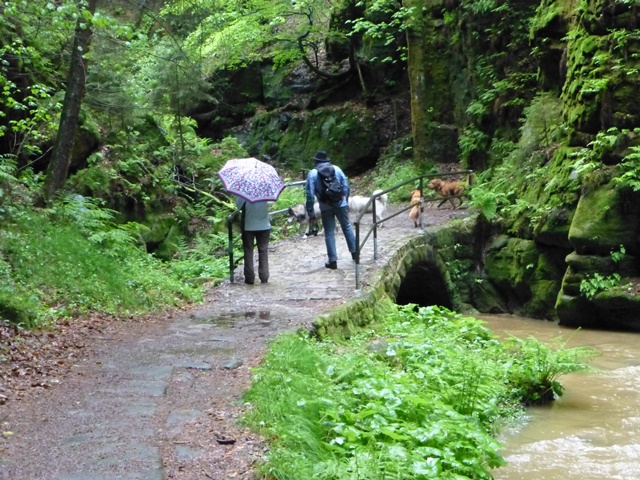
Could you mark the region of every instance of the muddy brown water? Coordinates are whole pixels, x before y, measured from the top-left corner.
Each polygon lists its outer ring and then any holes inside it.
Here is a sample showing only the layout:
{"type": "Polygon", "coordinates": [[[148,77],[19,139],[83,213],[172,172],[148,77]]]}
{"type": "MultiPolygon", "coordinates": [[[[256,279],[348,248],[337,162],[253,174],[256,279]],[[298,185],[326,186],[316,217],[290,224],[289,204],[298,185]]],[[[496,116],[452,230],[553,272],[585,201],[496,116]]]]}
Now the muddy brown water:
{"type": "Polygon", "coordinates": [[[545,342],[558,337],[565,339],[568,347],[588,345],[596,348],[601,354],[589,363],[600,370],[600,374],[571,374],[558,379],[565,388],[564,396],[547,406],[528,408],[526,417],[522,423],[503,432],[499,439],[505,447],[502,453],[509,465],[493,471],[495,480],[559,480],[627,480],[640,479],[640,336],[632,333],[578,330],[563,328],[551,322],[499,315],[482,315],[488,327],[498,335],[511,335],[522,338],[531,336],[545,342]]]}

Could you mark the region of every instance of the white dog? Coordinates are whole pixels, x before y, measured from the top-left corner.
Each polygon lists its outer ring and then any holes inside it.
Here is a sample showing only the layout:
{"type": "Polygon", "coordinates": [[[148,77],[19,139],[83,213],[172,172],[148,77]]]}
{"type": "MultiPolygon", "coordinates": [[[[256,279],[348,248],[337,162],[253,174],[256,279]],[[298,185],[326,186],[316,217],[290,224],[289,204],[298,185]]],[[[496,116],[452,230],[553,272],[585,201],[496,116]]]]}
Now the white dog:
{"type": "Polygon", "coordinates": [[[304,236],[321,234],[323,231],[321,223],[321,214],[318,202],[314,202],[314,212],[316,219],[316,225],[319,226],[319,231],[313,232],[309,231],[310,224],[310,220],[305,204],[297,204],[288,208],[288,214],[289,216],[288,223],[299,222],[298,233],[301,236],[304,228],[304,236]]]}
{"type": "MultiPolygon", "coordinates": [[[[370,199],[370,197],[364,196],[354,195],[349,197],[349,208],[351,212],[355,213],[356,216],[360,215],[365,206],[370,199]]],[[[375,198],[376,216],[376,222],[381,226],[379,223],[384,216],[386,208],[388,196],[385,194],[375,198]]],[[[370,203],[365,213],[372,213],[374,204],[370,203]]],[[[373,194],[377,194],[383,191],[381,190],[376,190],[373,194]]]]}

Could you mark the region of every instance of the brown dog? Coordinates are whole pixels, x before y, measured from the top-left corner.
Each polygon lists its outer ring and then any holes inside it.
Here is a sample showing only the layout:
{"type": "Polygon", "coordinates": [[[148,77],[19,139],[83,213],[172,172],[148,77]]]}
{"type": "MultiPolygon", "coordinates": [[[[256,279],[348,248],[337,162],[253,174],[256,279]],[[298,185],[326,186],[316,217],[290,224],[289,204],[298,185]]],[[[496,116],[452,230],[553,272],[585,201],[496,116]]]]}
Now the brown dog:
{"type": "Polygon", "coordinates": [[[420,216],[421,204],[421,193],[419,189],[416,189],[411,191],[411,205],[413,205],[409,213],[409,217],[414,223],[414,227],[418,228],[419,224],[418,220],[420,216]]]}
{"type": "Polygon", "coordinates": [[[462,195],[464,194],[465,186],[464,182],[445,181],[440,179],[434,179],[429,182],[428,186],[441,196],[443,199],[438,205],[438,209],[447,201],[449,201],[454,209],[462,205],[463,201],[462,195]],[[458,198],[459,202],[457,206],[453,198],[458,198]]]}

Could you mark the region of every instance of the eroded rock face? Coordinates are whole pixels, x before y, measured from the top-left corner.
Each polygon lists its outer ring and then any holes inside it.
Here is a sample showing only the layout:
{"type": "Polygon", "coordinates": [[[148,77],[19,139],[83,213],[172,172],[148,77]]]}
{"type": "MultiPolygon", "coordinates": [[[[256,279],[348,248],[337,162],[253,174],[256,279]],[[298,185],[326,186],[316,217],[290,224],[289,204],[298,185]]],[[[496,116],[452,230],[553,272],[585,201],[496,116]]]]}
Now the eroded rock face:
{"type": "Polygon", "coordinates": [[[575,250],[566,257],[567,268],[557,300],[556,309],[560,324],[577,327],[640,331],[640,300],[636,286],[639,274],[638,257],[640,226],[640,201],[629,202],[625,193],[608,184],[582,195],[571,225],[568,238],[575,250]]]}

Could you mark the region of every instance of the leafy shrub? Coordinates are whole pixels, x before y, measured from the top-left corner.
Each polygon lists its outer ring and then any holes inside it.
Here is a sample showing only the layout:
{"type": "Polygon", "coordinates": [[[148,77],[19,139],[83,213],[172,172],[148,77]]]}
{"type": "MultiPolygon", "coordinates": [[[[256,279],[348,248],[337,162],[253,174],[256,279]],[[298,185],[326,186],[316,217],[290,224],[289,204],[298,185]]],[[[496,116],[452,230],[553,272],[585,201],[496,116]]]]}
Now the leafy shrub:
{"type": "Polygon", "coordinates": [[[592,300],[600,292],[619,286],[621,281],[621,276],[616,273],[606,276],[597,273],[586,275],[586,278],[580,282],[580,293],[589,300],[592,300]]]}
{"type": "Polygon", "coordinates": [[[620,188],[632,190],[634,192],[640,192],[640,146],[634,146],[630,148],[631,152],[626,156],[618,166],[621,171],[621,175],[615,178],[614,181],[620,188]]]}
{"type": "Polygon", "coordinates": [[[64,201],[55,205],[48,211],[23,211],[6,222],[0,234],[0,265],[6,265],[2,270],[3,285],[0,289],[0,314],[7,320],[30,327],[61,317],[95,311],[113,314],[133,314],[201,299],[202,292],[178,277],[163,263],[147,254],[135,235],[135,224],[117,225],[112,222],[113,212],[99,207],[96,201],[85,198],[67,197],[64,201]]]}
{"type": "Polygon", "coordinates": [[[546,403],[563,395],[564,389],[558,381],[558,377],[571,373],[578,373],[592,371],[583,361],[595,355],[595,351],[587,347],[566,348],[566,341],[559,339],[555,340],[555,348],[541,343],[534,338],[522,339],[513,337],[504,344],[512,353],[505,365],[518,396],[522,399],[523,403],[528,405],[546,403]]]}
{"type": "Polygon", "coordinates": [[[379,309],[381,324],[378,328],[355,335],[347,342],[318,341],[291,334],[279,336],[272,344],[263,363],[255,372],[253,384],[244,398],[250,404],[243,420],[272,440],[268,461],[261,467],[269,476],[280,480],[307,478],[327,479],[448,478],[492,479],[491,469],[505,464],[499,453],[500,445],[494,437],[501,422],[518,415],[522,404],[530,403],[541,385],[562,394],[557,378],[565,373],[588,370],[580,361],[589,351],[569,349],[557,352],[534,341],[499,343],[479,320],[458,315],[443,308],[387,305],[379,309]]]}

